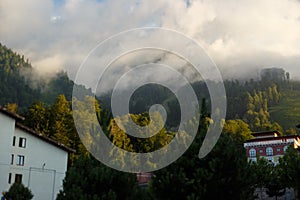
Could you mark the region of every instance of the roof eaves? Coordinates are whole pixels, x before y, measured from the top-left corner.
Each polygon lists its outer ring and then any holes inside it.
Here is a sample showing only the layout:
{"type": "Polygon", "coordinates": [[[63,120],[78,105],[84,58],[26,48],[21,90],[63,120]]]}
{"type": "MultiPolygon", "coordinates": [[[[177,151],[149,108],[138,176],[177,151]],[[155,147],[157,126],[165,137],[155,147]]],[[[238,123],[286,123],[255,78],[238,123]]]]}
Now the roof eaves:
{"type": "Polygon", "coordinates": [[[299,138],[299,135],[291,135],[287,136],[283,136],[275,137],[269,138],[271,137],[266,138],[268,137],[264,138],[256,138],[247,140],[245,143],[247,143],[259,141],[275,140],[289,139],[292,138],[299,138]]]}
{"type": "Polygon", "coordinates": [[[253,132],[250,134],[255,135],[265,134],[276,133],[280,135],[280,133],[276,130],[273,130],[269,131],[265,131],[257,132],[253,132]]]}
{"type": "Polygon", "coordinates": [[[68,147],[63,144],[56,141],[42,134],[37,132],[30,128],[20,123],[16,123],[16,127],[17,127],[25,131],[30,134],[43,140],[44,141],[49,143],[61,149],[70,153],[74,153],[77,152],[73,149],[68,147]]]}
{"type": "Polygon", "coordinates": [[[1,112],[12,118],[16,119],[17,120],[24,120],[25,118],[24,117],[12,112],[8,110],[7,109],[7,108],[0,106],[0,112],[1,112]]]}

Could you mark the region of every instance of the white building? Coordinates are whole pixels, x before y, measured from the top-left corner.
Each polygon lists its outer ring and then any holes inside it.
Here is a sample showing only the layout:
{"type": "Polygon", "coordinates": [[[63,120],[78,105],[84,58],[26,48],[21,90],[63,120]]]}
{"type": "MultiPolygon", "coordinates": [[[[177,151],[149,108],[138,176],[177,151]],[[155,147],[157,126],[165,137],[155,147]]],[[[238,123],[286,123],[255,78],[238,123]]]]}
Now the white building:
{"type": "Polygon", "coordinates": [[[8,191],[9,187],[15,182],[22,182],[25,186],[30,188],[34,196],[33,199],[40,200],[55,200],[57,194],[62,187],[63,180],[65,176],[67,169],[68,156],[73,150],[26,127],[18,122],[24,118],[8,111],[4,108],[0,107],[0,186],[0,191],[8,191]]]}

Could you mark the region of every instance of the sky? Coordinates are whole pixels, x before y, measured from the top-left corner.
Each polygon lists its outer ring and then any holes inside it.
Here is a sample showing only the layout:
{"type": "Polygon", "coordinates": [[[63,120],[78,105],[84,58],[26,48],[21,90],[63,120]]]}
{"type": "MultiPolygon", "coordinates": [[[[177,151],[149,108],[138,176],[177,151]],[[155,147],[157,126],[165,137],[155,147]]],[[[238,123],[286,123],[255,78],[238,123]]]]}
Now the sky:
{"type": "MultiPolygon", "coordinates": [[[[300,62],[300,1],[296,0],[191,0],[157,0],[153,1],[147,0],[63,0],[0,0],[0,42],[29,58],[34,68],[44,76],[62,70],[66,70],[72,79],[74,78],[79,67],[91,50],[98,44],[108,38],[123,31],[135,28],[148,27],[159,27],[171,29],[182,33],[198,42],[216,64],[224,78],[251,78],[258,76],[260,69],[270,67],[281,67],[290,72],[292,78],[300,78],[299,70],[300,62]]],[[[123,59],[127,62],[131,59],[123,59]]]]}

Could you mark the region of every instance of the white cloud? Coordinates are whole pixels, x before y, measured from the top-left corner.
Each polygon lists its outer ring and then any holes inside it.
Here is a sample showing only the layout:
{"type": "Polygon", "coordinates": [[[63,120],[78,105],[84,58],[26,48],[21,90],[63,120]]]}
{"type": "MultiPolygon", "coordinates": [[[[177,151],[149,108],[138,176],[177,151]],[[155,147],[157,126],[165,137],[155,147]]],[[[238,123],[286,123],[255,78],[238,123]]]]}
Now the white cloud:
{"type": "Polygon", "coordinates": [[[35,67],[42,72],[56,71],[60,68],[65,68],[74,77],[77,69],[90,50],[100,42],[112,35],[128,29],[146,26],[159,26],[179,31],[193,38],[202,45],[217,64],[225,76],[247,75],[248,69],[254,71],[261,67],[268,66],[284,67],[295,75],[300,71],[296,66],[300,65],[300,1],[292,0],[230,0],[226,1],[216,0],[191,0],[189,7],[184,0],[162,0],[153,1],[141,0],[136,1],[120,0],[98,1],[92,0],[67,0],[57,6],[50,0],[26,0],[22,1],[12,0],[1,0],[0,5],[0,17],[1,23],[0,34],[1,42],[19,52],[29,57],[35,67]]]}

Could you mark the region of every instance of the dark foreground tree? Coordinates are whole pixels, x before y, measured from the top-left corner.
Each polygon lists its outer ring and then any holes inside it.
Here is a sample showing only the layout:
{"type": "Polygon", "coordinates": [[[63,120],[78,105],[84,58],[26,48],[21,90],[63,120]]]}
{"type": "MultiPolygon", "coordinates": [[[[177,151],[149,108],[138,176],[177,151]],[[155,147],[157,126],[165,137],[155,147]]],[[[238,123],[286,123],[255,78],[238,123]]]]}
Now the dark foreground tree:
{"type": "Polygon", "coordinates": [[[282,175],[282,172],[279,166],[274,166],[273,169],[269,175],[269,180],[266,186],[267,189],[266,192],[269,197],[275,197],[276,200],[280,197],[284,195],[285,193],[285,188],[282,175]]]}
{"type": "MultiPolygon", "coordinates": [[[[258,192],[257,196],[258,196],[262,197],[266,187],[269,185],[270,177],[274,167],[274,165],[265,158],[261,157],[257,157],[257,158],[256,162],[251,161],[251,169],[252,173],[250,177],[253,178],[255,188],[260,189],[256,192],[258,192]]],[[[272,185],[270,188],[271,189],[272,185]]]]}
{"type": "Polygon", "coordinates": [[[222,134],[213,150],[204,158],[199,159],[198,155],[201,144],[206,133],[209,119],[205,113],[202,113],[200,120],[199,132],[190,147],[184,155],[171,165],[154,173],[154,177],[151,184],[151,190],[156,199],[239,199],[253,199],[254,187],[253,181],[251,178],[251,168],[247,160],[243,146],[234,142],[237,137],[230,134],[230,129],[227,129],[226,133],[222,134]]]}
{"type": "Polygon", "coordinates": [[[9,199],[16,200],[31,200],[33,197],[33,195],[29,189],[22,184],[20,183],[14,183],[10,188],[8,192],[6,193],[5,194],[6,199],[11,200],[9,199]]]}
{"type": "Polygon", "coordinates": [[[300,197],[300,178],[299,180],[300,174],[300,157],[299,150],[295,149],[293,146],[289,146],[287,149],[285,154],[280,160],[279,166],[281,170],[282,180],[286,187],[295,189],[295,191],[297,199],[299,199],[300,197]]]}
{"type": "Polygon", "coordinates": [[[93,158],[87,157],[81,157],[75,161],[73,166],[68,170],[66,177],[63,183],[63,190],[61,190],[57,197],[57,200],[72,200],[76,199],[85,200],[92,200],[105,199],[109,200],[120,199],[131,199],[135,198],[139,190],[137,183],[137,179],[135,174],[126,173],[117,171],[106,166],[93,158]]]}

